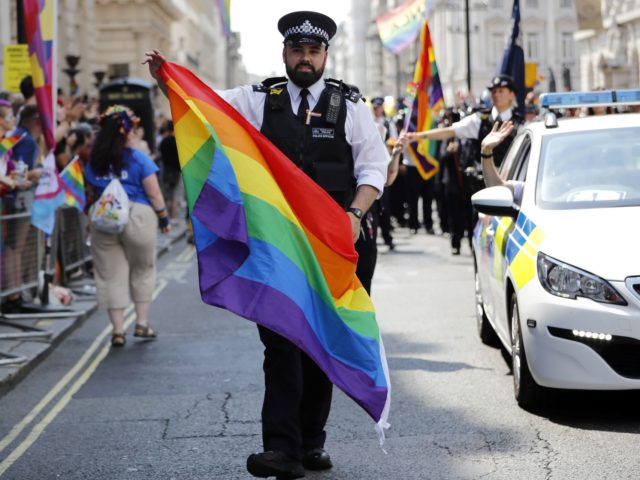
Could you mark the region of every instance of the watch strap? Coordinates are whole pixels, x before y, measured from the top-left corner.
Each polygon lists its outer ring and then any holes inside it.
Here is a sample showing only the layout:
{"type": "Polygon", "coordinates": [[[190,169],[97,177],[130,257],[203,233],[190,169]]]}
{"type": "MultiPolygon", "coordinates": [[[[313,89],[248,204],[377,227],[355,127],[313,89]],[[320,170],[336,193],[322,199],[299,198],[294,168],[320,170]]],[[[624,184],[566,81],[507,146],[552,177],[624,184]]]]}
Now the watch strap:
{"type": "Polygon", "coordinates": [[[353,207],[349,207],[346,211],[351,213],[359,219],[362,219],[363,215],[363,211],[361,209],[353,207]]]}

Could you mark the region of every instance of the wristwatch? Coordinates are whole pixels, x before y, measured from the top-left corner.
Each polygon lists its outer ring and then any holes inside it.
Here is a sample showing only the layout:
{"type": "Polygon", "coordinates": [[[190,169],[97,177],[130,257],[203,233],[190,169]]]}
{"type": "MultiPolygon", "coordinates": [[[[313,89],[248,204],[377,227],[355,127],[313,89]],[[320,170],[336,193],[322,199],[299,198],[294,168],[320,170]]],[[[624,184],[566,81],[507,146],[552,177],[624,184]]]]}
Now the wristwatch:
{"type": "Polygon", "coordinates": [[[359,219],[362,219],[363,215],[363,211],[361,209],[353,207],[349,207],[351,208],[347,208],[347,212],[351,213],[359,219]]]}

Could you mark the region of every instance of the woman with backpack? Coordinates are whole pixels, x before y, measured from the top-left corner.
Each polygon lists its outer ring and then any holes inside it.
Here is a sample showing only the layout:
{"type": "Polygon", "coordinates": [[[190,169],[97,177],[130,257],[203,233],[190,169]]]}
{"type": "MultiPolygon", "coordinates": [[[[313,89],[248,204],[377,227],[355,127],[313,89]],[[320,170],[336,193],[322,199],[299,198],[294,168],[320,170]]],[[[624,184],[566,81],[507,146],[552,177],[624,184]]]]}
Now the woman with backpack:
{"type": "Polygon", "coordinates": [[[100,118],[100,128],[95,139],[85,174],[89,200],[95,199],[90,216],[96,219],[100,208],[116,203],[128,210],[122,217],[128,219],[116,225],[116,229],[105,229],[101,223],[92,221],[90,227],[92,252],[99,305],[107,309],[113,329],[111,344],[116,348],[125,345],[124,310],[132,298],[135,306],[136,320],[134,336],[148,339],[157,337],[156,331],[149,326],[149,310],[156,279],[156,244],[158,226],[163,234],[170,231],[169,219],[156,174],[159,169],[146,154],[130,146],[129,137],[138,120],[128,108],[117,105],[108,108],[100,118]]]}

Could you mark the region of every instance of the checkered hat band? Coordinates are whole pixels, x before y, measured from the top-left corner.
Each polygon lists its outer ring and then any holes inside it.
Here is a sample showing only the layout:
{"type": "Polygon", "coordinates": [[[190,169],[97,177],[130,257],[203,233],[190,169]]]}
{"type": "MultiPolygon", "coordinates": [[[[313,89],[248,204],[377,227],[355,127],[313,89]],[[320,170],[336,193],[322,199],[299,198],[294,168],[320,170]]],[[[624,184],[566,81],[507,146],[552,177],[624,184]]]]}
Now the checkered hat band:
{"type": "Polygon", "coordinates": [[[312,26],[310,22],[307,19],[302,25],[296,26],[290,28],[285,31],[284,36],[286,38],[292,35],[300,35],[315,36],[320,37],[326,40],[326,42],[329,42],[329,36],[327,32],[321,28],[312,26]]]}

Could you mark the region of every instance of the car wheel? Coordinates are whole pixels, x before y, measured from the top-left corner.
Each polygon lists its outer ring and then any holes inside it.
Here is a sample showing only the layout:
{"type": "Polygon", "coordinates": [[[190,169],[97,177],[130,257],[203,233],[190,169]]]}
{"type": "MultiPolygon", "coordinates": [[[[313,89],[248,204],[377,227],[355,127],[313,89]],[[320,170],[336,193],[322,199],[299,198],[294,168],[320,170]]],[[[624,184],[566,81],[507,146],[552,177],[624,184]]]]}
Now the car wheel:
{"type": "Polygon", "coordinates": [[[482,293],[480,287],[479,273],[474,261],[475,285],[476,318],[478,333],[481,340],[485,345],[496,346],[498,343],[498,338],[485,313],[483,303],[482,293]]]}
{"type": "Polygon", "coordinates": [[[544,389],[537,384],[532,376],[528,366],[522,335],[518,304],[516,294],[513,293],[511,299],[511,337],[512,357],[511,355],[515,398],[519,406],[527,410],[531,410],[541,406],[545,402],[544,389]]]}

